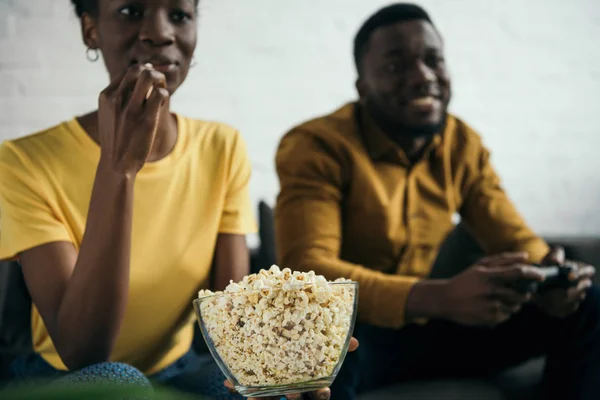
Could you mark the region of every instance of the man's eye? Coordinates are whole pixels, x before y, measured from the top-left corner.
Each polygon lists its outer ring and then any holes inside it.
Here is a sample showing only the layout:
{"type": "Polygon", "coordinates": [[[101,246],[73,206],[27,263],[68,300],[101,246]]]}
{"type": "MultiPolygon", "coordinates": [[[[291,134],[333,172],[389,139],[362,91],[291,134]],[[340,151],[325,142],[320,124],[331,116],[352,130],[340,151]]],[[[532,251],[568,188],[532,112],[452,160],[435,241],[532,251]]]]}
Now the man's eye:
{"type": "Polygon", "coordinates": [[[435,55],[434,55],[427,57],[425,60],[426,65],[430,67],[431,68],[436,68],[444,64],[444,58],[441,56],[435,55]]]}
{"type": "Polygon", "coordinates": [[[386,67],[386,71],[389,73],[398,73],[402,71],[403,67],[401,63],[397,62],[389,62],[386,67]]]}
{"type": "Polygon", "coordinates": [[[176,10],[171,13],[171,19],[176,22],[185,22],[191,20],[192,20],[193,16],[189,13],[186,12],[182,10],[176,10]]]}

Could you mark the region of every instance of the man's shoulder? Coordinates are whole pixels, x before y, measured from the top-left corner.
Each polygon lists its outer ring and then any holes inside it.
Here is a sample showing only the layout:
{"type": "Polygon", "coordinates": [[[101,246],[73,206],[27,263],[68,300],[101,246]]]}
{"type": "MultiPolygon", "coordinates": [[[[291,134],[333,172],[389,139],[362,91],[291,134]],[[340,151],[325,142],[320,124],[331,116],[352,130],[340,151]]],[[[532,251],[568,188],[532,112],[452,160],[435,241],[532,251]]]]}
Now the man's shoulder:
{"type": "Polygon", "coordinates": [[[296,126],[291,130],[300,130],[331,135],[342,134],[355,128],[356,124],[356,103],[347,103],[334,111],[306,121],[296,126]]]}
{"type": "Polygon", "coordinates": [[[443,139],[451,149],[452,153],[458,153],[462,154],[466,153],[479,152],[483,145],[482,138],[474,128],[459,117],[453,114],[449,114],[447,119],[446,128],[444,132],[443,139]]]}
{"type": "Polygon", "coordinates": [[[344,147],[360,145],[357,134],[356,119],[356,103],[348,103],[333,112],[305,121],[295,126],[286,133],[283,137],[280,144],[280,150],[284,143],[304,143],[309,142],[329,147],[344,147]]]}
{"type": "Polygon", "coordinates": [[[465,144],[470,143],[477,143],[481,142],[481,138],[478,132],[470,125],[461,118],[454,114],[448,114],[448,117],[446,127],[445,134],[454,140],[461,142],[465,144]]]}

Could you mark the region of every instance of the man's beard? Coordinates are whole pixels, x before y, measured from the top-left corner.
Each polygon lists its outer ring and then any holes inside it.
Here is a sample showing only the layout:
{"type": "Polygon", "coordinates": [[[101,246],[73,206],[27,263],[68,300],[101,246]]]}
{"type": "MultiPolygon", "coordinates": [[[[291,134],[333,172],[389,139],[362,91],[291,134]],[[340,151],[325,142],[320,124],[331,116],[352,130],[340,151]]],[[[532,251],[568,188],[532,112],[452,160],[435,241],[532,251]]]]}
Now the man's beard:
{"type": "Polygon", "coordinates": [[[447,111],[444,110],[443,116],[439,123],[435,124],[407,125],[399,122],[389,114],[383,111],[383,107],[378,106],[374,101],[368,100],[366,103],[367,111],[376,124],[388,135],[392,137],[398,137],[425,138],[429,138],[443,131],[445,127],[447,118],[447,111]]]}

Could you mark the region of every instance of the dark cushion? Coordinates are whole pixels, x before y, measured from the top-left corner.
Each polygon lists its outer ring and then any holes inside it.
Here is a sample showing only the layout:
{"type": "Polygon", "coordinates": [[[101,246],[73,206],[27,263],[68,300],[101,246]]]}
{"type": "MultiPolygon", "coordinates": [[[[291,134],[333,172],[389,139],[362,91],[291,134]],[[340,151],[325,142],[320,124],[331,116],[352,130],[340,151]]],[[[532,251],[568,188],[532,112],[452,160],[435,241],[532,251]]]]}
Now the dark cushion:
{"type": "Polygon", "coordinates": [[[30,324],[31,300],[26,287],[20,265],[16,262],[5,262],[0,264],[0,380],[6,379],[8,375],[8,366],[17,355],[26,354],[32,351],[32,344],[30,324]]]}
{"type": "Polygon", "coordinates": [[[524,400],[533,398],[536,386],[540,380],[544,365],[544,359],[535,359],[518,367],[510,369],[496,376],[485,379],[466,379],[413,381],[387,387],[359,396],[359,400],[425,399],[467,399],[490,400],[502,399],[511,400],[524,400]]]}
{"type": "Polygon", "coordinates": [[[415,381],[378,390],[359,396],[359,400],[395,400],[399,399],[422,400],[436,399],[451,400],[473,399],[490,400],[502,400],[505,398],[499,390],[483,380],[437,380],[433,381],[415,381]]]}
{"type": "Polygon", "coordinates": [[[514,400],[529,399],[534,398],[535,391],[541,380],[544,367],[545,367],[545,358],[536,358],[516,367],[507,370],[497,375],[490,378],[488,382],[501,391],[506,399],[514,400]]]}
{"type": "MultiPolygon", "coordinates": [[[[569,237],[549,236],[545,238],[550,245],[559,245],[565,248],[565,254],[568,259],[579,261],[595,266],[596,268],[600,268],[600,238],[578,237],[569,237]]],[[[600,285],[600,271],[595,275],[594,280],[595,284],[600,285]]]]}
{"type": "MultiPolygon", "coordinates": [[[[481,247],[470,233],[467,226],[463,223],[459,223],[456,227],[447,237],[440,249],[431,271],[431,278],[447,278],[455,275],[469,266],[472,265],[485,254],[481,247]]],[[[565,237],[549,236],[544,238],[550,246],[562,246],[565,250],[566,258],[587,263],[600,268],[600,238],[578,237],[565,237]]],[[[595,275],[595,282],[600,285],[600,273],[595,275]]]]}
{"type": "Polygon", "coordinates": [[[463,223],[459,223],[448,235],[440,248],[431,270],[430,277],[436,279],[442,279],[452,277],[475,263],[478,259],[482,258],[485,254],[481,247],[468,230],[467,226],[463,223]]]}
{"type": "Polygon", "coordinates": [[[257,254],[255,270],[251,272],[257,272],[261,269],[267,269],[277,262],[276,255],[275,239],[274,214],[272,207],[263,201],[260,201],[258,206],[259,210],[259,232],[260,246],[257,254]]]}

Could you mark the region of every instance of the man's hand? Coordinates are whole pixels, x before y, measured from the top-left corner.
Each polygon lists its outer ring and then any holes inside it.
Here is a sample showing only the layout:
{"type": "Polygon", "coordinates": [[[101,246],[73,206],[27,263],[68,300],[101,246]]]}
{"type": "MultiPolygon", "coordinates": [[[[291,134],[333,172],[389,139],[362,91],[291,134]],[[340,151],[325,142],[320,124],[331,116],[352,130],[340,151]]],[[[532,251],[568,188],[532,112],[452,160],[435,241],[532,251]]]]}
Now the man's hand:
{"type": "Polygon", "coordinates": [[[533,302],[545,313],[550,316],[562,318],[568,316],[577,311],[581,303],[585,298],[587,291],[592,285],[592,279],[595,273],[595,267],[578,262],[566,261],[563,247],[556,247],[551,250],[542,261],[542,265],[553,265],[568,264],[576,267],[575,271],[569,276],[570,280],[579,284],[567,289],[554,289],[546,291],[536,295],[533,302]]]}
{"type": "Polygon", "coordinates": [[[541,281],[545,278],[538,269],[525,264],[528,257],[528,253],[503,253],[498,255],[483,258],[467,270],[449,280],[439,288],[440,292],[438,298],[440,308],[438,317],[468,326],[487,326],[492,327],[504,322],[520,310],[522,305],[531,299],[531,295],[514,289],[511,285],[521,280],[534,281],[541,281]]]}
{"type": "MultiPolygon", "coordinates": [[[[312,392],[308,394],[311,399],[316,400],[328,400],[330,397],[330,388],[323,388],[312,392]]],[[[351,352],[355,351],[358,348],[359,344],[356,338],[352,337],[350,342],[348,351],[351,352]]],[[[279,400],[282,396],[275,396],[271,397],[256,398],[254,397],[247,399],[249,400],[279,400]]],[[[285,397],[289,400],[299,400],[303,398],[303,394],[290,394],[285,397]]],[[[236,393],[233,384],[229,381],[225,381],[225,385],[231,393],[236,393]]]]}

